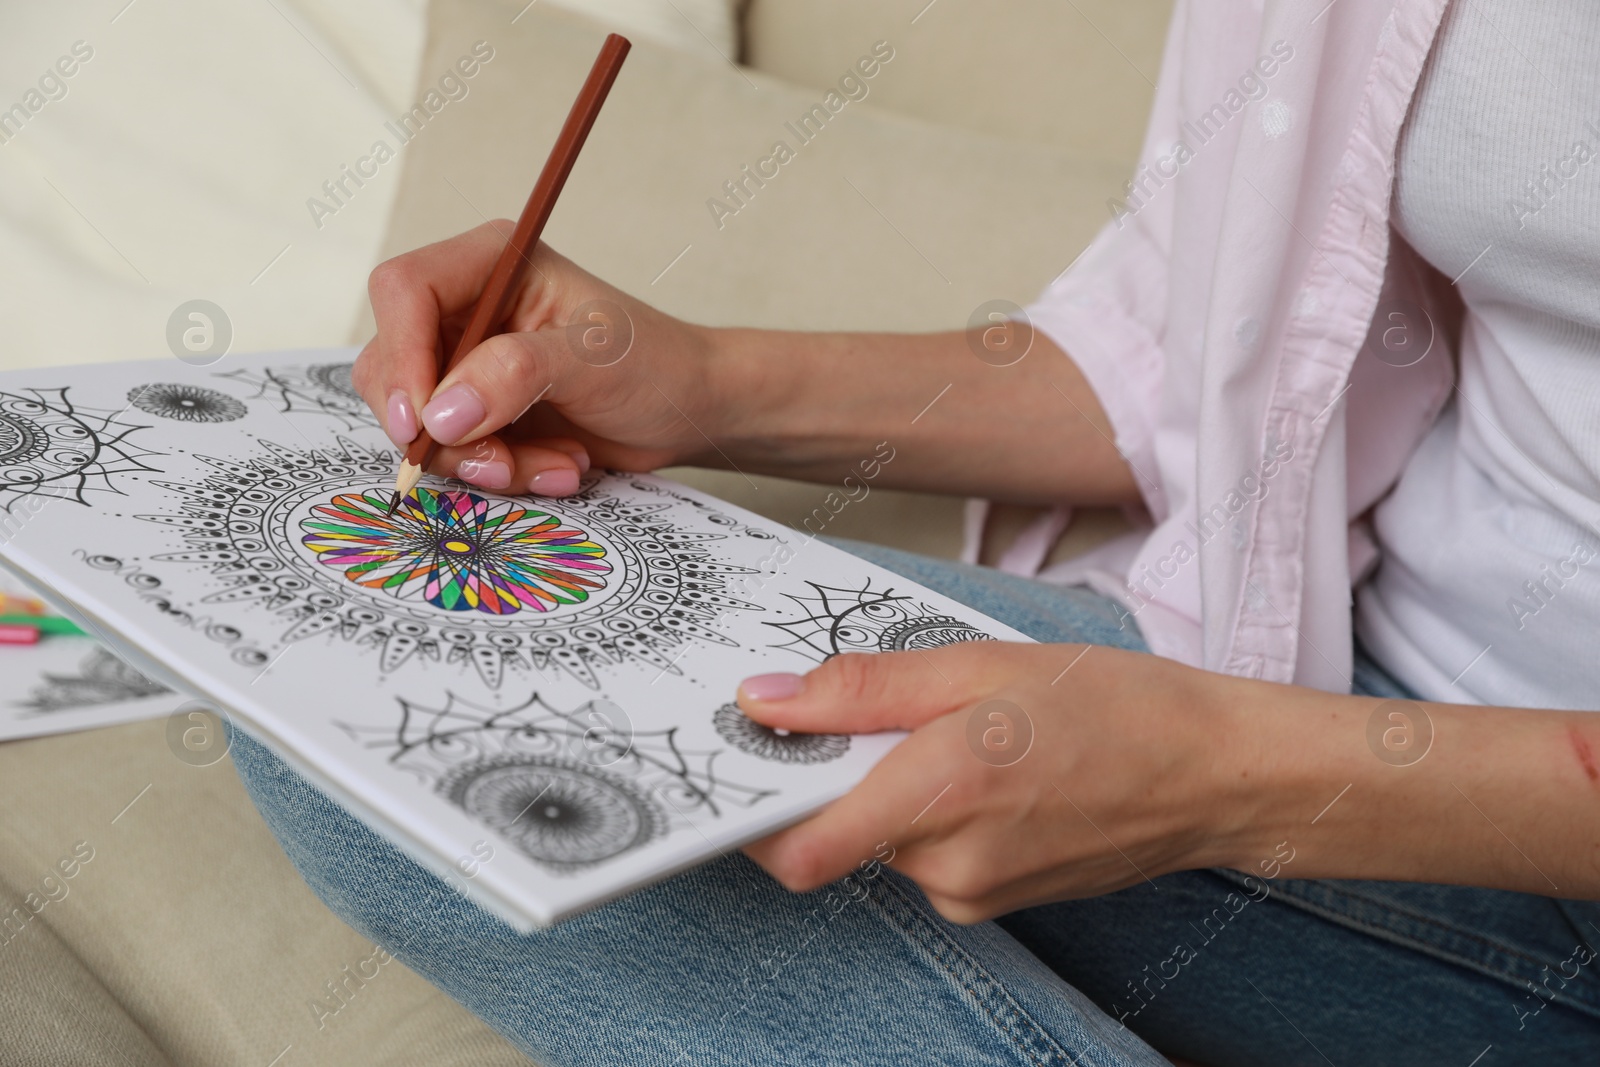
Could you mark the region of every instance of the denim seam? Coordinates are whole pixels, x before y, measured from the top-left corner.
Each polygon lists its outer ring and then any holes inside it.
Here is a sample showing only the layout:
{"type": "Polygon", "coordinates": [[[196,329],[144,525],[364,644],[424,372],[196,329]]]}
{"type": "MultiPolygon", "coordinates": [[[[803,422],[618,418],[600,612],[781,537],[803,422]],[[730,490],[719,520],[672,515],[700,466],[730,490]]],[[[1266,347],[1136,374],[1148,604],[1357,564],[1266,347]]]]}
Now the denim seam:
{"type": "Polygon", "coordinates": [[[1078,1065],[1081,1059],[1066,1051],[977,961],[924,914],[904,890],[886,880],[883,884],[884,894],[895,899],[876,901],[887,922],[923,950],[927,959],[941,969],[949,979],[967,994],[995,1029],[1005,1036],[1032,1063],[1046,1067],[1056,1064],[1078,1065]],[[977,987],[981,982],[986,987],[982,992],[977,987]]]}
{"type": "MultiPolygon", "coordinates": [[[[1388,902],[1374,900],[1352,891],[1327,885],[1324,880],[1316,880],[1307,887],[1355,903],[1360,908],[1347,911],[1283,886],[1272,896],[1323,919],[1501,981],[1519,991],[1526,990],[1529,977],[1517,973],[1509,963],[1517,960],[1559,973],[1550,964],[1520,950],[1388,902]],[[1481,946],[1486,952],[1481,958],[1464,951],[1424,939],[1421,935],[1401,928],[1400,923],[1388,924],[1381,917],[1397,918],[1416,925],[1433,928],[1460,942],[1481,946]]],[[[1552,1002],[1592,1016],[1600,1016],[1600,1006],[1568,991],[1576,984],[1569,981],[1560,992],[1552,992],[1552,1002]]],[[[1237,872],[1219,869],[1215,872],[1234,882],[1242,881],[1237,872]]]]}

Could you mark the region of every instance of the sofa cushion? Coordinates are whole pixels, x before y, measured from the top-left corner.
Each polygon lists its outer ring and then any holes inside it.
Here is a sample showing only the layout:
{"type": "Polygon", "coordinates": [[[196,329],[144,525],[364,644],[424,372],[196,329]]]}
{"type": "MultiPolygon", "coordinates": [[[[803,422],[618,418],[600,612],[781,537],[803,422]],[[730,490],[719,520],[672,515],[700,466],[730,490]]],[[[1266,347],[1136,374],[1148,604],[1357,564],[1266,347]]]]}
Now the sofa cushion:
{"type": "Polygon", "coordinates": [[[1082,155],[1117,162],[1129,170],[1137,156],[1154,90],[1172,0],[873,0],[751,0],[745,19],[745,62],[798,84],[826,88],[858,50],[881,38],[892,42],[899,53],[893,73],[876,89],[876,103],[897,111],[977,131],[1053,144],[1082,155]]]}
{"type": "Polygon", "coordinates": [[[0,987],[0,1062],[22,1065],[126,1064],[207,1067],[224,1064],[328,1065],[526,1067],[528,1060],[479,1020],[397,961],[372,960],[374,948],[318,902],[273,840],[226,759],[202,767],[179,759],[162,720],[0,745],[0,779],[6,790],[0,825],[0,963],[8,977],[0,987]]]}
{"type": "MultiPolygon", "coordinates": [[[[581,13],[614,31],[629,36],[631,40],[645,39],[718,61],[737,62],[740,54],[740,0],[543,0],[546,4],[581,13]]],[[[529,5],[529,0],[504,0],[515,6],[519,12],[529,5]]]]}
{"type": "Polygon", "coordinates": [[[365,283],[398,180],[393,163],[358,188],[342,176],[384,132],[384,123],[412,105],[425,29],[424,0],[281,0],[258,4],[219,4],[198,0],[169,0],[92,10],[72,4],[24,4],[8,8],[0,41],[0,67],[14,75],[0,91],[0,111],[31,100],[37,107],[0,123],[0,308],[7,328],[0,368],[119,359],[168,359],[167,319],[181,303],[201,297],[222,307],[232,324],[232,351],[337,344],[365,301],[365,283]],[[307,200],[325,197],[323,182],[346,182],[336,216],[312,216],[307,200]],[[50,100],[35,87],[49,74],[50,100]]]}

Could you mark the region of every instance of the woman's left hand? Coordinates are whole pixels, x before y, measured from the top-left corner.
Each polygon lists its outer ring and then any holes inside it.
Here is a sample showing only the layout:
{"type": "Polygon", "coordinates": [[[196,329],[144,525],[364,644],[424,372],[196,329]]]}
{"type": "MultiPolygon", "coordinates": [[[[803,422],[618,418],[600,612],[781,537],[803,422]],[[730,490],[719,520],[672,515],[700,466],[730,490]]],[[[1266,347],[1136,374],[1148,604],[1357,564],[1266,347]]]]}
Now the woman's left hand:
{"type": "Polygon", "coordinates": [[[933,650],[836,656],[806,675],[767,675],[745,681],[738,701],[749,716],[773,728],[820,733],[862,733],[900,729],[912,731],[850,793],[806,821],[748,846],[745,851],[789,889],[803,892],[832,882],[889,847],[893,866],[917,881],[939,912],[955,922],[976,922],[1034,904],[1106,893],[1175,870],[1235,864],[1261,845],[1249,839],[1261,803],[1253,793],[1251,736],[1234,689],[1250,683],[1194,669],[1160,657],[1097,646],[972,642],[933,650]]]}

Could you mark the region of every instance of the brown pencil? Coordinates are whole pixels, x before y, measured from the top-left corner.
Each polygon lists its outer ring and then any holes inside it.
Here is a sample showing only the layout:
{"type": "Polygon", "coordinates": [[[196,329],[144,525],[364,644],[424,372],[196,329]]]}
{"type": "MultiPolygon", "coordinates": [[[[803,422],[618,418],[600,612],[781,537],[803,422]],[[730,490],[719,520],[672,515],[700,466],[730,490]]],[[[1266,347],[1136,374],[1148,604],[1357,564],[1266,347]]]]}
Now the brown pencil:
{"type": "MultiPolygon", "coordinates": [[[[606,39],[554,145],[546,163],[474,309],[465,331],[445,366],[444,374],[455,368],[466,355],[499,329],[509,311],[509,304],[523,281],[533,253],[558,197],[632,44],[624,37],[611,33],[606,39]]],[[[397,475],[389,511],[390,515],[414,488],[437,453],[438,445],[423,427],[407,449],[397,475]]]]}

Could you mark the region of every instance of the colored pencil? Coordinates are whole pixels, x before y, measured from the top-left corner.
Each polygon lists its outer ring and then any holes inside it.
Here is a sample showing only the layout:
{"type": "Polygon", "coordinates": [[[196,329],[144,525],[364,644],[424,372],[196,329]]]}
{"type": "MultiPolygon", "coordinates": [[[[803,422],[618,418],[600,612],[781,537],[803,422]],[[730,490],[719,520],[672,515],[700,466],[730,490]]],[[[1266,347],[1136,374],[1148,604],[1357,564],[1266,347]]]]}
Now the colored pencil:
{"type": "Polygon", "coordinates": [[[0,625],[0,645],[32,645],[37,643],[40,637],[40,631],[38,627],[33,625],[0,625]]]}
{"type": "MultiPolygon", "coordinates": [[[[512,233],[492,271],[461,338],[443,371],[447,375],[467,354],[500,329],[530,264],[530,259],[560,193],[632,44],[624,37],[611,33],[606,39],[556,141],[512,233]]],[[[438,446],[425,428],[419,428],[419,434],[409,445],[399,469],[389,510],[390,515],[413,489],[437,453],[438,446]]]]}
{"type": "Polygon", "coordinates": [[[11,626],[25,626],[34,628],[44,634],[89,636],[71,620],[62,617],[24,614],[0,615],[0,627],[11,626]]]}

